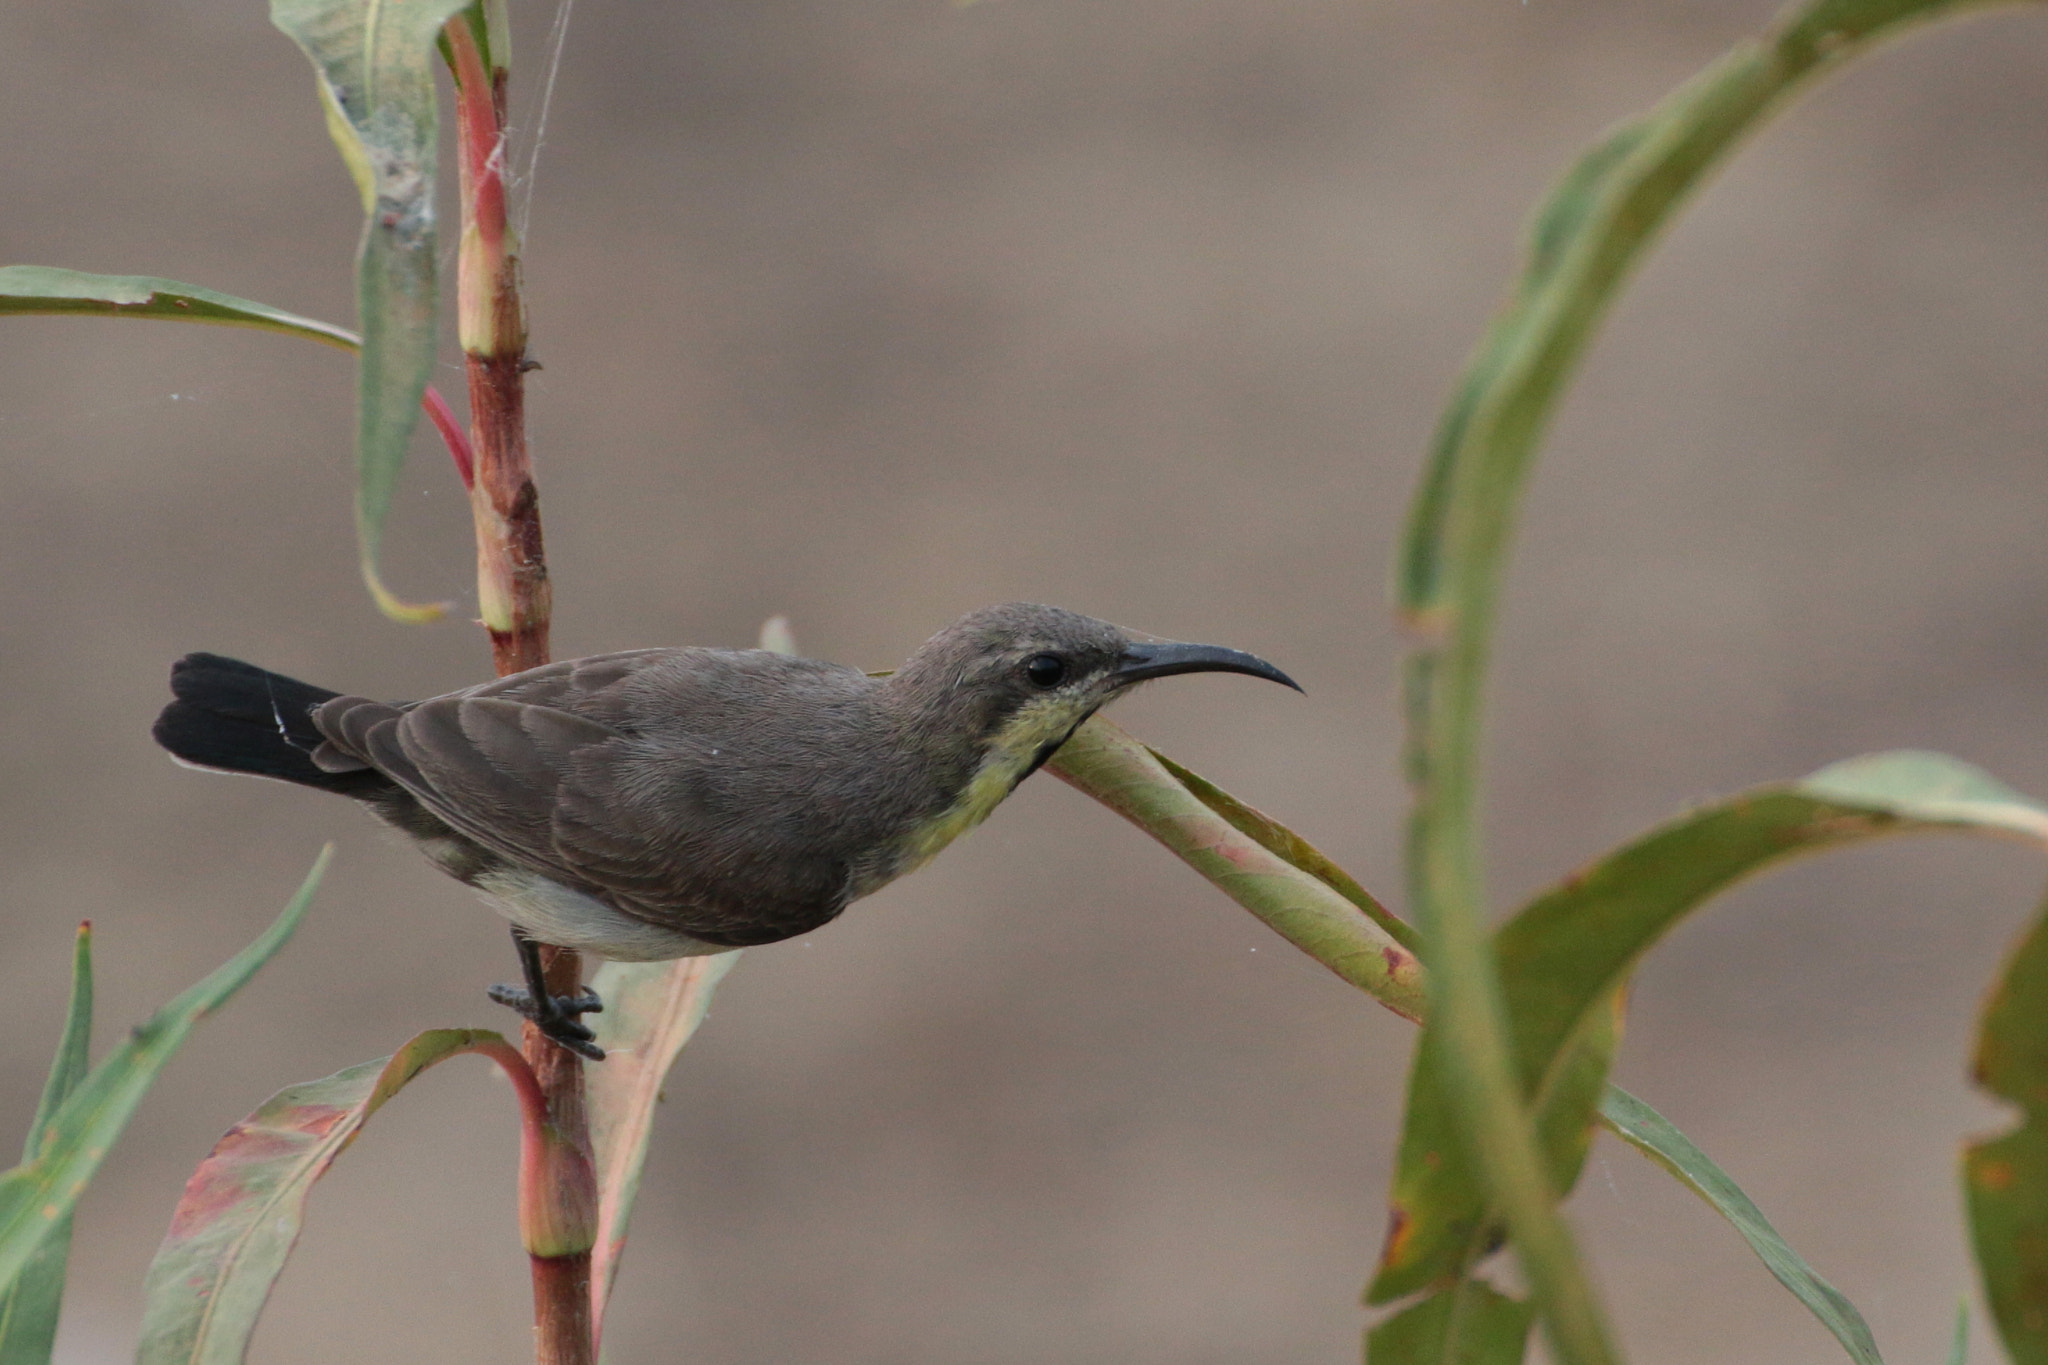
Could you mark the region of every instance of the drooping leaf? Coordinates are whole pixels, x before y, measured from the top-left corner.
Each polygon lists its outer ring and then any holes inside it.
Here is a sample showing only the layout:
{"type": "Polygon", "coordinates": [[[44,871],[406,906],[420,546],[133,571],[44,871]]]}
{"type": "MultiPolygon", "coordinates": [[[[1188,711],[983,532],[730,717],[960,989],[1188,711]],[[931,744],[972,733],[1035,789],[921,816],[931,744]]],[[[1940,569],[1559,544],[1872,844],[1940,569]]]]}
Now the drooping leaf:
{"type": "Polygon", "coordinates": [[[592,1254],[593,1324],[599,1332],[623,1251],[663,1082],[677,1055],[704,1018],[717,985],[741,955],[732,953],[651,963],[606,962],[592,983],[606,1010],[592,1019],[607,1060],[587,1072],[588,1111],[599,1192],[599,1223],[592,1254]]]}
{"type": "Polygon", "coordinates": [[[2014,952],[1982,1012],[1973,1067],[1976,1084],[2020,1109],[2021,1123],[2006,1134],[1968,1144],[1963,1157],[1963,1174],[1974,1253],[1992,1316],[2013,1365],[2044,1365],[2048,1360],[2048,913],[2043,913],[2014,952]]]}
{"type": "MultiPolygon", "coordinates": [[[[1415,953],[1335,887],[1245,832],[1191,791],[1147,747],[1098,715],[1085,723],[1048,761],[1045,769],[1127,818],[1297,947],[1404,1018],[1420,1020],[1424,1008],[1422,970],[1415,953]]],[[[1243,812],[1251,809],[1224,797],[1243,812]]]]}
{"type": "Polygon", "coordinates": [[[48,267],[17,265],[0,268],[0,315],[69,315],[166,320],[254,328],[298,336],[354,352],[359,345],[354,334],[342,328],[249,300],[170,280],[144,276],[109,276],[48,267]]]}
{"type": "Polygon", "coordinates": [[[1610,1084],[1599,1110],[1603,1125],[1657,1163],[1722,1215],[1743,1237],[1772,1275],[1830,1331],[1857,1365],[1883,1365],[1867,1322],[1847,1297],[1817,1273],[1789,1245],[1736,1183],[1668,1120],[1640,1099],[1610,1084]]]}
{"type": "MultiPolygon", "coordinates": [[[[1947,828],[2048,839],[2048,811],[1971,766],[1937,754],[1899,751],[1833,765],[1800,782],[1763,788],[1694,812],[1609,855],[1540,896],[1499,930],[1494,945],[1514,1046],[1513,1060],[1525,1095],[1544,1093],[1549,1077],[1598,1006],[1622,987],[1639,958],[1685,915],[1742,878],[1791,856],[1907,831],[1947,828]]],[[[1407,1122],[1419,1138],[1404,1141],[1394,1183],[1392,1224],[1405,1234],[1400,1244],[1390,1243],[1371,1291],[1373,1302],[1387,1302],[1459,1271],[1471,1241],[1464,1231],[1484,1222],[1487,1200],[1467,1152],[1440,1137],[1452,1131],[1439,1058],[1427,1044],[1418,1050],[1407,1122]]],[[[1560,1134],[1582,1131],[1592,1124],[1599,1090],[1590,1091],[1577,1113],[1547,1115],[1560,1134]]]]}
{"type": "Polygon", "coordinates": [[[271,21],[304,50],[315,68],[329,132],[356,182],[367,220],[356,266],[359,320],[363,342],[358,371],[357,432],[357,526],[364,578],[381,609],[398,619],[429,620],[441,616],[443,608],[402,602],[385,587],[376,569],[383,527],[434,361],[438,314],[434,193],[439,118],[431,59],[444,22],[465,6],[465,0],[272,0],[271,21]]]}
{"type": "Polygon", "coordinates": [[[1366,1365],[1518,1365],[1524,1357],[1534,1313],[1534,1304],[1504,1296],[1482,1281],[1465,1278],[1407,1308],[1374,1327],[1367,1337],[1366,1365]]]}
{"type": "Polygon", "coordinates": [[[322,852],[298,892],[270,928],[220,968],[158,1010],[84,1077],[48,1119],[36,1158],[0,1176],[0,1285],[13,1280],[43,1242],[64,1222],[157,1075],[181,1047],[199,1021],[221,1007],[284,945],[301,920],[330,858],[331,847],[322,852]]]}
{"type": "MultiPolygon", "coordinates": [[[[68,1214],[50,1230],[13,1280],[0,1291],[0,1365],[48,1365],[61,1309],[72,1221],[68,1214]]],[[[80,926],[75,940],[70,1001],[60,1043],[24,1145],[24,1162],[34,1163],[43,1149],[53,1117],[87,1074],[93,1009],[93,983],[91,963],[91,929],[89,923],[80,926]]]]}
{"type": "Polygon", "coordinates": [[[446,1029],[421,1033],[390,1057],[280,1091],[222,1136],[189,1180],[145,1281],[145,1311],[136,1365],[239,1365],[272,1287],[298,1237],[310,1188],[354,1139],[370,1116],[422,1071],[450,1057],[492,1045],[510,1051],[501,1036],[491,1031],[446,1029]]]}

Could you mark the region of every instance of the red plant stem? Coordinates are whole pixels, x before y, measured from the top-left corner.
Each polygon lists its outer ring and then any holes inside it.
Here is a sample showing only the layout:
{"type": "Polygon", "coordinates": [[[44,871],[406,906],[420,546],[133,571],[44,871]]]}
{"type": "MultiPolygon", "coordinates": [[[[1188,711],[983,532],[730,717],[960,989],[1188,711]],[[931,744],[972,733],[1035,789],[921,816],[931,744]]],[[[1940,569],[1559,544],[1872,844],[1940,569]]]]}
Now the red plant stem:
{"type": "Polygon", "coordinates": [[[474,484],[474,458],[467,434],[445,399],[433,386],[429,385],[423,395],[422,406],[446,445],[466,490],[472,489],[474,484]]]}
{"type": "MultiPolygon", "coordinates": [[[[445,28],[456,79],[462,234],[458,263],[458,329],[467,364],[473,451],[472,511],[477,534],[479,603],[500,677],[548,662],[551,598],[538,505],[524,431],[525,326],[516,243],[508,225],[502,169],[506,86],[504,68],[487,70],[466,17],[458,14],[445,28]]],[[[522,1161],[522,1231],[532,1261],[537,1359],[539,1365],[594,1365],[590,1255],[596,1233],[596,1191],[580,1058],[543,1037],[529,1021],[522,1029],[523,1055],[544,1101],[549,1139],[534,1159],[522,1161]]],[[[548,946],[541,948],[547,990],[571,996],[580,990],[581,962],[575,951],[548,946]]]]}
{"type": "Polygon", "coordinates": [[[464,16],[457,16],[445,29],[455,61],[463,227],[458,262],[459,337],[466,356],[474,452],[473,514],[477,531],[480,607],[500,676],[547,663],[551,600],[536,492],[527,451],[523,418],[526,333],[515,244],[507,223],[503,178],[504,73],[487,71],[464,16]]]}

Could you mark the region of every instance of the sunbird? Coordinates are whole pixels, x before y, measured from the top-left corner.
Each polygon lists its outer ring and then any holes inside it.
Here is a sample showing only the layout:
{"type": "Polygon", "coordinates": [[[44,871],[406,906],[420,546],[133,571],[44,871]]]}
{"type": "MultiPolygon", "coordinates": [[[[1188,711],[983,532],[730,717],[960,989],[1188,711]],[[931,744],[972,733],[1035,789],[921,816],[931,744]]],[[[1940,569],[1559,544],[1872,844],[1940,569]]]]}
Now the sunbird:
{"type": "Polygon", "coordinates": [[[413,840],[431,860],[510,920],[526,986],[493,986],[491,997],[530,1018],[554,1042],[595,1060],[604,1054],[579,1016],[603,1008],[593,993],[556,997],[544,985],[537,945],[545,942],[633,962],[710,954],[802,936],[837,917],[849,903],[918,868],[984,818],[1101,707],[1144,680],[1195,672],[1235,672],[1302,689],[1274,665],[1240,650],[1154,639],[1057,607],[1017,603],[981,608],[936,634],[889,676],[758,649],[650,648],[556,662],[419,702],[383,702],[334,693],[228,657],[194,652],[172,665],[172,695],[151,733],[185,766],[274,778],[350,797],[413,840]]]}

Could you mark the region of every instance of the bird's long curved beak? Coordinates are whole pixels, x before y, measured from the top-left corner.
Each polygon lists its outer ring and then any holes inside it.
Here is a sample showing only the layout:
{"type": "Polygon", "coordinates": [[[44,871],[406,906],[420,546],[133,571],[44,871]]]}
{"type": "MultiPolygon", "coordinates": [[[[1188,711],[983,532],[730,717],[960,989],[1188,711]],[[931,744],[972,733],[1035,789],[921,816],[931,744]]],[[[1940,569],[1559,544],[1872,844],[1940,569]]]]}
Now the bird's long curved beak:
{"type": "Polygon", "coordinates": [[[1206,671],[1232,672],[1269,680],[1302,692],[1301,687],[1277,667],[1250,653],[1217,646],[1166,641],[1133,642],[1125,649],[1121,666],[1110,676],[1120,686],[1158,677],[1206,671]]]}

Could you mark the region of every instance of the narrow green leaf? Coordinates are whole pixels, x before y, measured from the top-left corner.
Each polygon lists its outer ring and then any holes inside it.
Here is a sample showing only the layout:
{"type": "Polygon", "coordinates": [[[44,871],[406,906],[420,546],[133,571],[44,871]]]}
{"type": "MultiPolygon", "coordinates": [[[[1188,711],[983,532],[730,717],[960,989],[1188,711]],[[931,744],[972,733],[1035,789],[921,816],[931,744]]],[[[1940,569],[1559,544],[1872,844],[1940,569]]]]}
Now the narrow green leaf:
{"type": "MultiPolygon", "coordinates": [[[[0,1293],[0,1365],[47,1365],[52,1352],[62,1301],[71,1232],[71,1218],[68,1214],[50,1230],[13,1280],[0,1293]]],[[[52,1118],[87,1073],[93,1010],[90,923],[81,924],[75,939],[70,1001],[60,1043],[24,1145],[24,1162],[33,1162],[42,1151],[52,1118]]]]}
{"type": "Polygon", "coordinates": [[[1446,1033],[1437,1080],[1493,1201],[1507,1217],[1561,1365],[1605,1365],[1619,1359],[1570,1232],[1545,1184],[1546,1159],[1517,1081],[1512,1011],[1489,948],[1478,804],[1483,701],[1492,625],[1524,480],[1555,408],[1602,319],[1637,263],[1684,203],[1740,141],[1808,81],[1908,23],[1975,7],[1975,0],[1816,0],[1792,9],[1754,41],[1742,43],[1639,120],[1600,140],[1558,184],[1538,212],[1526,267],[1454,388],[1414,504],[1396,568],[1398,607],[1424,641],[1405,669],[1408,774],[1417,796],[1409,828],[1411,903],[1431,953],[1429,1028],[1446,1033]]]}
{"type": "Polygon", "coordinates": [[[1424,1299],[1375,1326],[1367,1336],[1366,1365],[1518,1365],[1524,1358],[1534,1313],[1533,1304],[1502,1295],[1480,1280],[1465,1279],[1424,1299]]]}
{"type": "MultiPolygon", "coordinates": [[[[1861,758],[1829,767],[1800,782],[1762,788],[1698,810],[1618,850],[1535,899],[1496,934],[1494,949],[1514,1047],[1512,1058],[1523,1096],[1547,1094],[1560,1060],[1578,1056],[1566,1045],[1623,985],[1639,959],[1684,916],[1739,880],[1792,856],[1904,832],[1944,828],[2048,839],[2048,812],[1970,765],[1936,754],[1909,751],[1861,758]]],[[[1407,1122],[1417,1135],[1404,1141],[1394,1183],[1395,1224],[1404,1237],[1390,1242],[1370,1294],[1383,1303],[1460,1271],[1470,1243],[1467,1231],[1485,1221],[1486,1198],[1469,1156],[1442,1138],[1453,1131],[1442,1054],[1426,1042],[1418,1051],[1407,1122]]],[[[1545,1113],[1554,1140],[1589,1127],[1600,1091],[1576,1087],[1577,1110],[1545,1113]]],[[[1553,1172],[1563,1169],[1554,1150],[1547,1157],[1553,1172]]]]}
{"type": "Polygon", "coordinates": [[[2044,1365],[2048,1360],[2048,912],[2044,912],[2015,950],[1982,1013],[1973,1067],[1975,1083],[2021,1110],[2021,1123],[2004,1135],[1968,1144],[1963,1156],[1963,1173],[1974,1252],[1992,1317],[2014,1365],[2044,1365]]]}
{"type": "Polygon", "coordinates": [[[607,1061],[586,1073],[589,1118],[599,1190],[599,1222],[592,1262],[595,1329],[599,1331],[619,1266],[664,1080],[677,1055],[703,1020],[717,985],[739,960],[736,952],[654,963],[607,962],[596,975],[592,985],[605,1004],[605,1012],[592,1018],[607,1061]]]}
{"type": "Polygon", "coordinates": [[[1241,833],[1297,869],[1321,881],[1360,908],[1395,941],[1411,951],[1419,950],[1419,936],[1415,929],[1395,915],[1366,890],[1353,877],[1298,834],[1148,745],[1147,751],[1194,796],[1241,833]]]}
{"type": "Polygon", "coordinates": [[[508,1046],[495,1031],[446,1029],[422,1032],[389,1058],[352,1067],[329,1077],[284,1089],[227,1131],[191,1176],[146,1277],[144,1318],[136,1365],[239,1365],[266,1300],[298,1236],[311,1187],[358,1134],[368,1118],[418,1074],[444,1059],[488,1045],[508,1046]]]}
{"type": "Polygon", "coordinates": [[[1969,1308],[1967,1298],[1959,1301],[1946,1365],[1967,1365],[1969,1338],[1969,1308]]]}
{"type": "Polygon", "coordinates": [[[383,585],[377,567],[383,527],[435,357],[438,311],[434,194],[438,116],[431,58],[446,19],[463,9],[465,0],[272,0],[271,21],[301,47],[315,67],[329,130],[362,195],[366,224],[357,262],[358,307],[363,343],[359,364],[356,443],[358,537],[364,578],[381,609],[398,620],[432,620],[444,613],[440,606],[403,603],[383,585]]]}
{"type": "Polygon", "coordinates": [[[110,276],[46,267],[18,265],[0,268],[0,315],[73,315],[167,320],[253,328],[298,336],[352,352],[358,348],[357,337],[345,329],[248,300],[170,280],[144,276],[110,276]]]}
{"type": "Polygon", "coordinates": [[[1718,1212],[1738,1231],[1772,1275],[1827,1328],[1857,1365],[1883,1365],[1868,1324],[1852,1303],[1799,1256],[1736,1183],[1668,1120],[1638,1097],[1610,1084],[1599,1108],[1603,1125],[1657,1163],[1718,1212]]]}
{"type": "Polygon", "coordinates": [[[1330,884],[1238,828],[1184,785],[1151,750],[1099,715],[1086,722],[1048,761],[1045,769],[1130,820],[1297,947],[1392,1010],[1414,1021],[1423,1017],[1423,975],[1417,954],[1330,884]]]}
{"type": "Polygon", "coordinates": [[[331,846],[322,852],[297,893],[268,930],[223,966],[161,1008],[88,1073],[51,1116],[35,1159],[0,1176],[0,1285],[12,1281],[43,1242],[65,1220],[160,1071],[179,1050],[198,1022],[222,1006],[285,944],[303,916],[331,856],[331,846]]]}

